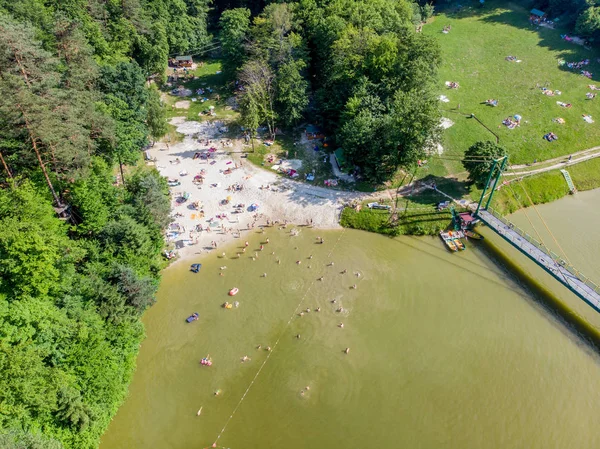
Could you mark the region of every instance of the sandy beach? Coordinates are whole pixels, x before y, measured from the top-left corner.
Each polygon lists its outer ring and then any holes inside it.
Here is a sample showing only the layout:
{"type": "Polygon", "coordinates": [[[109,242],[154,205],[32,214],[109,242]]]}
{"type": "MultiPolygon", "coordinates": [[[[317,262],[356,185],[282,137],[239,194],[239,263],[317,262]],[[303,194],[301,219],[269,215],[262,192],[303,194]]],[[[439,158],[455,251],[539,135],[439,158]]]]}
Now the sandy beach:
{"type": "Polygon", "coordinates": [[[168,241],[174,244],[180,260],[186,260],[196,255],[203,254],[237,238],[244,238],[245,233],[263,226],[311,226],[315,228],[332,229],[340,227],[339,216],[344,204],[350,201],[367,197],[364,193],[342,191],[319,187],[279,176],[274,171],[257,167],[242,157],[241,141],[237,140],[226,146],[229,139],[223,138],[224,124],[217,121],[192,122],[176,117],[171,123],[177,125],[177,131],[185,135],[184,140],[176,144],[157,143],[148,152],[160,173],[169,179],[179,181],[180,185],[170,187],[172,198],[172,215],[174,220],[167,234],[168,241]],[[196,153],[205,151],[212,147],[217,149],[209,159],[195,158],[196,153]],[[257,209],[252,212],[250,205],[258,205],[257,209]],[[184,196],[188,197],[186,201],[181,201],[184,196]],[[202,182],[196,177],[202,176],[202,182]]]}

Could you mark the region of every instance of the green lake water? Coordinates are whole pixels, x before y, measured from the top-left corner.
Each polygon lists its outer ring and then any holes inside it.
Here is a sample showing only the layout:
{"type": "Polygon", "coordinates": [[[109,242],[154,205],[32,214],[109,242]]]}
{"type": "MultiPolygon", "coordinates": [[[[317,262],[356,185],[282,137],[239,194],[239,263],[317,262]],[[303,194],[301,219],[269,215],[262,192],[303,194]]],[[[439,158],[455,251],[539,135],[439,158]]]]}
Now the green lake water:
{"type": "MultiPolygon", "coordinates": [[[[312,231],[304,228],[296,238],[284,230],[269,229],[266,233],[249,235],[250,249],[238,259],[233,259],[242,241],[217,250],[226,252],[226,259],[213,254],[197,259],[204,264],[199,274],[190,274],[188,261],[165,270],[157,302],[143,317],[148,338],[143,342],[129,396],[104,435],[100,449],[198,449],[211,446],[239,449],[459,448],[463,449],[599,447],[600,435],[595,426],[600,410],[600,359],[598,353],[495,260],[487,247],[469,244],[467,252],[449,254],[439,238],[390,238],[358,231],[312,231]],[[239,287],[239,307],[229,310],[221,308],[231,287],[239,287]],[[250,258],[267,237],[271,240],[255,261],[250,258]],[[185,318],[198,311],[201,320],[187,325],[185,318]],[[212,367],[200,366],[199,360],[210,354],[212,367]],[[315,236],[325,236],[325,244],[315,244],[315,236]],[[296,311],[311,308],[302,318],[296,311]],[[220,266],[228,266],[220,277],[220,266]]],[[[543,282],[545,277],[521,255],[483,229],[489,240],[543,282]]],[[[549,281],[551,291],[580,308],[579,301],[549,281]]],[[[580,309],[594,327],[600,321],[584,307],[580,309]]]]}

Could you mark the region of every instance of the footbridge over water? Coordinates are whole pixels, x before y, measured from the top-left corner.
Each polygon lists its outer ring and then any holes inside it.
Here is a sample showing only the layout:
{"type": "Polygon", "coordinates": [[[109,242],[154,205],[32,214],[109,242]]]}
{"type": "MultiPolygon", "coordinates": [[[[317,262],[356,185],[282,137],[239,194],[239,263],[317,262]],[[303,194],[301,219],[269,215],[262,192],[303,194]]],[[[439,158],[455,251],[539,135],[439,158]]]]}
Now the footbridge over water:
{"type": "Polygon", "coordinates": [[[494,162],[475,215],[491,229],[506,241],[542,268],[549,274],[600,313],[600,286],[593,282],[561,257],[548,248],[540,241],[532,237],[517,227],[504,217],[489,207],[490,202],[506,163],[506,158],[494,162]],[[491,187],[485,207],[483,204],[486,192],[491,187]],[[495,181],[491,181],[495,174],[495,181]]]}

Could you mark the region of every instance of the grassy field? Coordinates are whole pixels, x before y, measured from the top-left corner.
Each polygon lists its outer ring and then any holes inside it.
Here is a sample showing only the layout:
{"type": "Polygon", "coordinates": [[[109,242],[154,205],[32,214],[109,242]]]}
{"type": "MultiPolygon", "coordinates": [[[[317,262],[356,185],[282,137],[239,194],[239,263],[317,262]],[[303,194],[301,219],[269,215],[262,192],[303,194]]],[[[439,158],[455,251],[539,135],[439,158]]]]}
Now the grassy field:
{"type": "MultiPolygon", "coordinates": [[[[493,135],[469,115],[474,114],[500,138],[500,144],[508,149],[513,164],[528,163],[568,154],[600,144],[600,99],[587,100],[585,94],[590,91],[588,84],[600,83],[600,66],[597,62],[598,53],[561,39],[562,30],[531,26],[527,9],[517,3],[487,0],[484,8],[450,8],[434,17],[434,21],[424,27],[423,32],[437,38],[442,48],[443,62],[439,77],[440,94],[446,95],[450,101],[441,104],[443,115],[456,123],[445,132],[444,145],[447,155],[461,155],[473,143],[479,140],[496,140],[493,135]],[[558,64],[560,59],[571,62],[588,59],[592,62],[584,68],[595,75],[593,81],[558,64]],[[501,124],[502,120],[516,114],[522,115],[521,126],[511,130],[501,124]],[[560,96],[545,96],[537,85],[563,92],[560,96]],[[543,139],[543,135],[552,130],[560,139],[551,143],[543,139]],[[492,98],[499,100],[499,107],[491,107],[480,103],[492,98]],[[446,80],[460,83],[460,89],[449,89],[445,87],[446,80]],[[590,114],[597,122],[589,125],[582,118],[582,114],[590,114]],[[505,56],[517,56],[521,63],[505,61],[505,56]],[[571,109],[559,107],[557,101],[573,104],[571,109]],[[558,116],[567,122],[562,125],[552,122],[558,116]],[[452,27],[448,35],[441,32],[446,24],[452,27]]],[[[447,173],[455,174],[464,171],[460,162],[432,158],[430,165],[431,174],[442,176],[447,173]]]]}
{"type": "MultiPolygon", "coordinates": [[[[239,114],[227,104],[227,100],[234,94],[226,84],[225,76],[221,72],[221,60],[207,60],[195,70],[191,72],[192,78],[188,79],[180,79],[169,86],[164,86],[163,90],[166,95],[162,96],[167,105],[169,117],[180,116],[185,116],[189,120],[194,120],[199,121],[207,118],[211,118],[231,121],[236,119],[239,114]],[[171,94],[171,91],[180,86],[192,90],[193,94],[189,97],[182,97],[171,94]],[[185,100],[190,101],[190,109],[176,108],[175,104],[179,101],[185,100]],[[201,113],[208,110],[210,106],[215,106],[216,117],[210,117],[201,113]],[[197,95],[195,91],[199,88],[211,88],[214,92],[201,95],[197,95]],[[208,101],[201,102],[201,98],[208,98],[208,101]],[[190,100],[196,97],[196,102],[190,100]]],[[[168,75],[173,74],[173,70],[169,68],[167,71],[168,75]]]]}

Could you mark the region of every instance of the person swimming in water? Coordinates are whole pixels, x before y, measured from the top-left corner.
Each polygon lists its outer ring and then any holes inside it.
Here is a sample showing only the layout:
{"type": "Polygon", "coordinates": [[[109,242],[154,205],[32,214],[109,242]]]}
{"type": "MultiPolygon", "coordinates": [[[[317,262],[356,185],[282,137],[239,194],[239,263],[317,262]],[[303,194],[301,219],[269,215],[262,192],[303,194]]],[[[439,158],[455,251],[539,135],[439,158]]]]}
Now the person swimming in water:
{"type": "Polygon", "coordinates": [[[298,260],[295,262],[299,265],[302,263],[300,262],[302,261],[298,260]]]}
{"type": "Polygon", "coordinates": [[[277,262],[279,264],[282,262],[278,259],[277,262]]]}
{"type": "Polygon", "coordinates": [[[262,274],[262,277],[267,277],[267,273],[266,272],[262,274]]]}
{"type": "Polygon", "coordinates": [[[245,243],[245,247],[248,247],[249,246],[249,242],[247,240],[245,243]]]}
{"type": "Polygon", "coordinates": [[[308,259],[312,259],[313,257],[313,255],[310,255],[308,258],[308,259]]]}
{"type": "Polygon", "coordinates": [[[322,276],[319,278],[318,279],[319,281],[323,281],[324,277],[322,276]]]}
{"type": "Polygon", "coordinates": [[[357,284],[354,284],[352,288],[355,289],[357,289],[357,284]]]}
{"type": "Polygon", "coordinates": [[[342,274],[346,274],[347,273],[347,269],[345,269],[340,273],[342,274]]]}
{"type": "Polygon", "coordinates": [[[224,276],[224,274],[225,273],[221,272],[220,271],[219,276],[224,276]]]}
{"type": "Polygon", "coordinates": [[[316,312],[320,312],[321,310],[320,306],[319,308],[318,306],[315,310],[316,312]]]}
{"type": "Polygon", "coordinates": [[[338,326],[341,328],[344,328],[344,325],[342,321],[338,326]]]}
{"type": "Polygon", "coordinates": [[[270,240],[268,237],[266,240],[267,245],[269,243],[270,241],[270,240]]]}
{"type": "Polygon", "coordinates": [[[351,348],[347,347],[344,352],[345,354],[349,354],[350,349],[351,348]]]}
{"type": "Polygon", "coordinates": [[[260,245],[260,251],[263,251],[264,249],[264,245],[260,245]]]}

